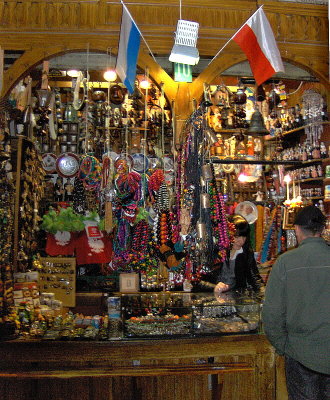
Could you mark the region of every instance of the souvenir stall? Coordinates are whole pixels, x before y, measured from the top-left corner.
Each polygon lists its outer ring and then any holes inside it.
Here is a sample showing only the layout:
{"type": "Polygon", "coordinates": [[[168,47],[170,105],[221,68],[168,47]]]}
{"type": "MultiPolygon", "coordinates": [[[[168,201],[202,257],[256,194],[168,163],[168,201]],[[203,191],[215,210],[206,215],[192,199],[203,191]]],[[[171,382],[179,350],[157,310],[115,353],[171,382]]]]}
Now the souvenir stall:
{"type": "MultiPolygon", "coordinates": [[[[2,122],[17,131],[15,135],[5,127],[1,148],[3,188],[2,205],[4,224],[1,262],[3,337],[16,338],[12,343],[29,360],[25,367],[19,369],[10,355],[4,362],[12,364],[11,376],[25,379],[60,378],[65,376],[52,365],[45,366],[33,344],[43,345],[43,352],[54,351],[52,343],[60,343],[59,351],[69,352],[71,359],[57,355],[77,379],[92,373],[95,381],[111,377],[113,398],[120,378],[134,391],[129,376],[196,375],[196,390],[204,391],[205,376],[212,376],[211,392],[232,394],[231,377],[254,396],[268,397],[275,387],[265,385],[266,379],[275,383],[275,362],[266,374],[265,366],[273,356],[271,348],[261,334],[260,309],[262,293],[254,293],[250,288],[241,293],[213,295],[214,284],[208,282],[208,275],[226,259],[235,235],[235,227],[228,218],[231,214],[241,214],[251,226],[251,242],[262,278],[266,282],[271,265],[279,254],[295,245],[291,219],[298,207],[311,201],[326,208],[326,191],[322,186],[329,161],[327,149],[329,145],[327,116],[324,101],[315,91],[303,90],[301,106],[290,107],[284,84],[264,86],[264,96],[248,85],[205,85],[199,102],[182,129],[180,146],[173,147],[171,113],[161,88],[149,80],[149,86],[144,90],[137,80],[134,94],[128,97],[123,86],[109,83],[107,90],[94,89],[81,77],[80,95],[71,103],[65,101],[72,89],[61,94],[61,88],[38,89],[29,77],[17,91],[31,99],[19,115],[31,113],[27,120],[10,116],[2,122]],[[162,366],[171,346],[170,337],[180,341],[182,352],[162,366]],[[138,355],[134,341],[130,346],[117,344],[132,338],[141,346],[146,338],[155,339],[138,355]],[[100,353],[109,351],[109,340],[113,341],[111,365],[94,351],[96,342],[100,353]],[[246,388],[252,384],[259,369],[264,371],[264,379],[251,389],[246,388]],[[83,350],[85,360],[78,369],[71,364],[83,350]],[[86,372],[86,365],[95,363],[96,356],[101,369],[86,372]],[[52,121],[55,114],[57,137],[51,138],[52,121]],[[110,92],[115,85],[117,97],[122,92],[119,105],[110,92]],[[47,97],[54,100],[54,109],[42,102],[47,97]],[[151,358],[160,364],[154,372],[150,368],[151,358]],[[222,336],[221,345],[209,339],[215,335],[222,336]],[[7,239],[11,230],[15,233],[13,242],[7,239]],[[173,360],[179,363],[181,372],[172,365],[173,360]],[[128,361],[119,368],[117,362],[123,359],[128,361]],[[38,369],[31,368],[30,362],[38,363],[38,369]],[[15,261],[15,269],[9,261],[11,255],[15,261]],[[131,370],[131,363],[140,367],[131,370]],[[201,359],[205,365],[197,368],[201,359]],[[239,354],[242,362],[235,361],[239,354]]],[[[145,377],[135,382],[143,393],[145,377]]],[[[19,99],[14,91],[12,101],[19,99]]],[[[179,385],[186,385],[183,376],[179,385]]]]}
{"type": "MultiPolygon", "coordinates": [[[[9,95],[0,102],[0,390],[4,400],[18,398],[43,400],[50,392],[53,399],[171,399],[286,399],[282,362],[264,336],[260,316],[264,290],[272,266],[279,254],[296,245],[293,227],[294,216],[301,206],[312,203],[330,216],[330,142],[326,87],[319,82],[273,77],[260,84],[243,74],[196,74],[192,83],[174,81],[151,60],[149,46],[146,61],[141,58],[132,87],[116,76],[112,66],[119,53],[100,41],[95,48],[102,47],[105,58],[97,60],[90,47],[80,53],[80,63],[75,70],[59,66],[63,55],[53,58],[45,54],[29,66],[14,84],[5,82],[9,95]],[[230,265],[231,252],[238,233],[233,216],[238,216],[249,226],[248,245],[258,286],[246,280],[243,287],[231,286],[215,289],[224,265],[230,265]],[[104,59],[106,68],[98,68],[104,59]]],[[[53,4],[46,21],[50,21],[57,12],[53,4]]],[[[93,1],[77,13],[79,17],[93,5],[93,1]]],[[[324,236],[330,242],[330,218],[324,236]]],[[[58,55],[68,51],[61,48],[52,51],[58,55]]],[[[107,9],[108,2],[100,2],[103,10],[107,9]]],[[[82,41],[71,47],[82,49],[82,41]]]]}

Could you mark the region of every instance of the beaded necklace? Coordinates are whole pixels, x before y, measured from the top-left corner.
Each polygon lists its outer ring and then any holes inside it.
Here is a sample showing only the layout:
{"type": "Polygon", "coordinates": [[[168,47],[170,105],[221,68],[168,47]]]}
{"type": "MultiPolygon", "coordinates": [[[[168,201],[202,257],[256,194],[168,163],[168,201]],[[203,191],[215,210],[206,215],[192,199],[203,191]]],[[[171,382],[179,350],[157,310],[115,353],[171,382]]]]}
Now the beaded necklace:
{"type": "Polygon", "coordinates": [[[82,180],[84,185],[86,189],[91,190],[97,190],[101,183],[102,176],[101,171],[102,169],[100,163],[96,157],[89,155],[85,155],[82,159],[78,173],[78,177],[82,180]]]}
{"type": "Polygon", "coordinates": [[[136,172],[132,171],[126,174],[118,174],[115,179],[115,183],[116,193],[118,197],[124,198],[130,194],[134,201],[140,201],[142,192],[141,189],[141,175],[136,172]]]}
{"type": "Polygon", "coordinates": [[[87,205],[85,193],[85,189],[82,180],[77,177],[76,176],[74,181],[73,198],[73,208],[76,213],[80,214],[84,214],[87,209],[87,205]]]}
{"type": "Polygon", "coordinates": [[[278,239],[281,235],[281,206],[276,206],[271,213],[271,221],[269,227],[265,231],[265,237],[261,247],[261,250],[258,257],[258,262],[262,264],[272,260],[276,255],[278,251],[278,239]]]}

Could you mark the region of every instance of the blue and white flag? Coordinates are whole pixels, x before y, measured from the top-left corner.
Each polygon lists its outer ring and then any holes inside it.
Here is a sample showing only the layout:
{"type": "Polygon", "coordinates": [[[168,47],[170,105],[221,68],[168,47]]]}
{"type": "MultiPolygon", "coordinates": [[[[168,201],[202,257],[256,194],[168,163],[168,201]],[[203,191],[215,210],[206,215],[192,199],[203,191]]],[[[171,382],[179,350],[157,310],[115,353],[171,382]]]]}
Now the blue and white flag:
{"type": "Polygon", "coordinates": [[[132,94],[134,90],[134,83],[136,75],[136,68],[137,60],[140,44],[140,33],[136,25],[128,11],[124,5],[123,9],[120,36],[118,53],[116,65],[116,71],[122,82],[127,88],[130,93],[132,94]]]}

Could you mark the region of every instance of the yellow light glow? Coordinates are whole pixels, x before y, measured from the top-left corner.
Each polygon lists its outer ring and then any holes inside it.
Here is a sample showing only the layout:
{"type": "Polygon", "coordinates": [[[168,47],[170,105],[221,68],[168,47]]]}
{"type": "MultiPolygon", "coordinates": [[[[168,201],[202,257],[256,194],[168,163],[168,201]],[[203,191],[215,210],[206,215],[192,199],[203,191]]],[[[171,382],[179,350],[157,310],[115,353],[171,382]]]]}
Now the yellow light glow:
{"type": "Polygon", "coordinates": [[[242,183],[243,183],[247,182],[248,178],[246,174],[242,173],[240,173],[238,177],[238,181],[242,183]]]}
{"type": "Polygon", "coordinates": [[[166,100],[165,95],[164,97],[163,95],[159,97],[159,104],[161,108],[164,108],[166,104],[166,100]]]}
{"type": "Polygon", "coordinates": [[[143,79],[140,83],[139,85],[141,89],[145,89],[149,88],[150,84],[148,80],[147,79],[143,79]]]}
{"type": "Polygon", "coordinates": [[[68,70],[67,73],[68,76],[71,77],[78,77],[80,71],[79,70],[71,69],[73,70],[68,70]]]}
{"type": "Polygon", "coordinates": [[[106,72],[105,70],[103,77],[106,81],[110,82],[114,82],[117,78],[117,75],[115,71],[113,70],[107,70],[106,72]]]}
{"type": "Polygon", "coordinates": [[[291,177],[288,173],[287,175],[285,175],[283,179],[285,181],[283,182],[290,183],[291,181],[291,177]]]}

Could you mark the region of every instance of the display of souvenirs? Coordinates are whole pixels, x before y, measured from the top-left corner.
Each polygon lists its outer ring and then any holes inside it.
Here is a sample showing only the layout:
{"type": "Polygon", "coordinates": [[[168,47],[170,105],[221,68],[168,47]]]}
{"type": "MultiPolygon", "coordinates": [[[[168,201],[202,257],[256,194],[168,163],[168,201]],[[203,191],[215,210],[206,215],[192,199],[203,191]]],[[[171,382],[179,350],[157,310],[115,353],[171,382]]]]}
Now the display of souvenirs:
{"type": "Polygon", "coordinates": [[[13,270],[12,266],[13,248],[13,237],[14,215],[14,204],[13,199],[14,189],[12,176],[9,172],[9,160],[4,160],[0,162],[0,322],[2,322],[4,316],[8,314],[10,307],[14,304],[13,295],[13,270]]]}
{"type": "MultiPolygon", "coordinates": [[[[307,200],[322,200],[323,187],[310,181],[321,181],[325,173],[324,159],[328,156],[322,126],[313,123],[324,119],[315,105],[325,107],[319,95],[306,91],[301,104],[289,105],[289,96],[283,83],[260,86],[256,91],[240,82],[235,86],[205,84],[201,99],[177,136],[180,142],[173,145],[172,112],[162,89],[149,79],[148,89],[141,85],[142,76],[137,76],[133,93],[129,94],[121,83],[95,85],[88,81],[87,73],[81,72],[70,88],[46,88],[34,91],[35,102],[23,111],[36,118],[36,126],[28,118],[23,129],[28,136],[18,136],[16,164],[19,182],[17,216],[20,228],[2,224],[0,304],[4,311],[12,288],[6,250],[13,251],[7,238],[10,228],[18,233],[15,245],[17,271],[24,272],[33,267],[42,273],[43,298],[47,301],[47,291],[58,289],[73,302],[75,286],[65,279],[66,268],[38,267],[39,253],[44,258],[72,258],[77,266],[77,274],[110,277],[133,273],[141,278],[138,287],[140,291],[194,290],[199,282],[226,262],[235,236],[235,226],[230,222],[230,214],[238,213],[247,220],[251,229],[251,247],[259,253],[255,256],[260,266],[270,265],[285,249],[288,226],[283,225],[283,210],[291,209],[307,200]],[[280,161],[301,161],[300,165],[289,170],[292,181],[287,190],[284,181],[284,169],[268,169],[267,162],[272,160],[262,137],[247,130],[254,112],[259,111],[272,137],[277,137],[275,166],[280,161]],[[284,133],[301,126],[305,120],[314,122],[302,130],[306,137],[292,144],[284,139],[284,133]]],[[[163,308],[149,303],[137,306],[132,296],[124,308],[121,322],[110,329],[124,329],[121,337],[133,337],[248,332],[258,330],[258,306],[247,301],[242,306],[229,299],[182,302],[163,308]]],[[[45,317],[41,312],[34,321],[30,315],[29,303],[19,311],[20,319],[34,326],[30,329],[26,324],[23,332],[50,340],[57,338],[100,338],[100,329],[109,329],[108,318],[97,319],[67,315],[64,323],[58,318],[46,333],[43,328],[45,317]]],[[[3,193],[0,206],[0,217],[5,220],[11,216],[8,195],[3,193]]],[[[114,277],[111,283],[103,286],[104,291],[119,289],[114,277]]],[[[10,159],[5,158],[6,179],[12,175],[10,159]]],[[[35,86],[22,84],[22,91],[31,90],[35,86]]]]}

